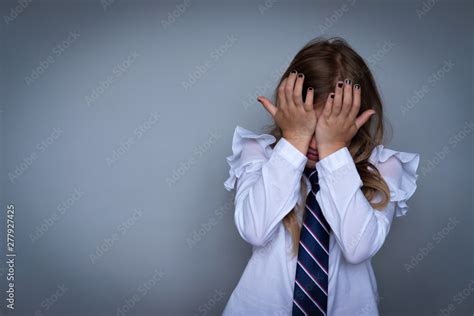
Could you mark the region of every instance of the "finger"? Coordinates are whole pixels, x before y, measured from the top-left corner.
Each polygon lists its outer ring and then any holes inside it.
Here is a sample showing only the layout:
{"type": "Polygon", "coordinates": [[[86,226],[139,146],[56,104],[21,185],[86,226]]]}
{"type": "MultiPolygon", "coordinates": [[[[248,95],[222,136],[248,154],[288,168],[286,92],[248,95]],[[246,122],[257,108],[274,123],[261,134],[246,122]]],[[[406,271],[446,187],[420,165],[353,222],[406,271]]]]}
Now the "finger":
{"type": "Polygon", "coordinates": [[[334,98],[332,111],[331,115],[339,115],[340,112],[342,107],[343,89],[344,84],[343,81],[338,81],[336,87],[335,92],[335,96],[334,98]]]}
{"type": "Polygon", "coordinates": [[[278,92],[277,107],[283,109],[287,107],[285,94],[285,90],[286,82],[287,78],[284,78],[281,83],[278,89],[278,92]]]}
{"type": "Polygon", "coordinates": [[[264,97],[263,96],[259,96],[257,99],[265,108],[272,116],[272,117],[276,114],[277,110],[277,108],[276,106],[272,104],[273,103],[264,97]]]}
{"type": "Polygon", "coordinates": [[[328,97],[327,98],[323,111],[322,115],[323,115],[327,118],[331,115],[332,115],[333,106],[334,98],[334,93],[330,93],[328,97]]]}
{"type": "Polygon", "coordinates": [[[293,93],[295,81],[297,74],[296,70],[293,70],[288,77],[288,78],[285,85],[285,97],[288,107],[293,106],[294,106],[293,95],[293,93]]]}
{"type": "Polygon", "coordinates": [[[364,112],[356,119],[355,123],[358,129],[367,122],[372,115],[375,114],[375,110],[369,109],[364,112]]]}
{"type": "Polygon", "coordinates": [[[300,106],[298,105],[303,105],[302,91],[304,79],[304,75],[303,73],[299,73],[297,76],[293,93],[293,101],[295,105],[300,106]]]}
{"type": "Polygon", "coordinates": [[[312,87],[308,87],[304,103],[304,107],[306,111],[310,111],[313,109],[314,105],[313,106],[314,98],[314,90],[312,87]]]}
{"type": "Polygon", "coordinates": [[[345,79],[344,81],[343,94],[342,106],[341,110],[340,115],[347,117],[349,113],[352,106],[352,102],[353,98],[352,94],[353,94],[352,80],[350,79],[345,79]]]}
{"type": "Polygon", "coordinates": [[[361,103],[361,88],[359,84],[354,84],[353,87],[353,100],[352,107],[349,114],[349,118],[351,121],[355,120],[356,117],[359,112],[361,103]]]}

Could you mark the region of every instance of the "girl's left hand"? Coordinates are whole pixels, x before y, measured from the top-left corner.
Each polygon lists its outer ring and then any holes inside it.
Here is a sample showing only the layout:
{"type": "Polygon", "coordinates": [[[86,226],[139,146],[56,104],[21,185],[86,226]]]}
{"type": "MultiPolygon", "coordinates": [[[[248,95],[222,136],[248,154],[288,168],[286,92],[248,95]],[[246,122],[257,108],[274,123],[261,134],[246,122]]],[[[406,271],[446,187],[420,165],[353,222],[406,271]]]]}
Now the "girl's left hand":
{"type": "Polygon", "coordinates": [[[318,119],[315,131],[319,156],[320,160],[335,151],[341,148],[349,145],[352,139],[362,125],[366,123],[376,110],[370,109],[365,111],[358,117],[356,117],[359,111],[361,102],[361,87],[357,83],[353,86],[351,80],[347,79],[337,83],[335,92],[329,95],[322,113],[318,119]]]}

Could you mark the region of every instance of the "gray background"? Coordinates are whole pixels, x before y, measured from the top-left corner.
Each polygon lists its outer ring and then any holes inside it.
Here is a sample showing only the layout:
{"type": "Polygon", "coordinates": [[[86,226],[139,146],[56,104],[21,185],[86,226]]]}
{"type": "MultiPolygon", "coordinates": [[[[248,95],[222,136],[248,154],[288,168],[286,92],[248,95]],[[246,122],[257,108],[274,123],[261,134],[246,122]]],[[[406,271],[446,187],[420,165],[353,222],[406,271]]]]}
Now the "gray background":
{"type": "Polygon", "coordinates": [[[5,223],[1,228],[3,257],[1,267],[2,313],[21,315],[219,315],[250,257],[251,247],[241,239],[233,223],[233,195],[222,186],[229,173],[225,157],[231,154],[231,141],[236,124],[257,131],[271,119],[255,98],[259,95],[270,96],[278,78],[296,52],[310,39],[321,34],[343,36],[369,62],[383,97],[387,120],[394,129],[385,146],[398,150],[421,153],[418,188],[406,217],[395,220],[385,244],[373,261],[380,291],[382,315],[472,315],[474,292],[473,231],[473,100],[473,2],[448,1],[320,2],[259,1],[235,2],[184,1],[161,3],[129,1],[48,2],[33,0],[12,20],[4,20],[20,2],[1,1],[1,24],[1,203],[4,215],[7,202],[15,204],[16,266],[16,311],[6,312],[5,223]],[[428,8],[422,17],[416,16],[425,4],[428,8]],[[17,178],[8,175],[23,166],[17,178]],[[456,134],[460,136],[455,145],[451,141],[456,134]],[[117,159],[108,164],[115,150],[117,159]]]}

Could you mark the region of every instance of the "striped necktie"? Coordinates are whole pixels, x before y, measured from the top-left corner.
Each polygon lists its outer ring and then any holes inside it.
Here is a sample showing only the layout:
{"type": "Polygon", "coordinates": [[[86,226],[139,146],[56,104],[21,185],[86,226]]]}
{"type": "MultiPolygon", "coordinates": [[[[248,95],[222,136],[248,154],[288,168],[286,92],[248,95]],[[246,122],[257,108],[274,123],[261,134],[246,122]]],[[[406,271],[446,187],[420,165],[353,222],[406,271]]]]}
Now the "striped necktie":
{"type": "Polygon", "coordinates": [[[316,199],[316,194],[319,189],[317,169],[312,169],[305,167],[304,174],[309,178],[312,188],[307,197],[306,202],[301,231],[296,269],[292,315],[326,315],[327,311],[328,279],[329,255],[329,239],[330,227],[324,217],[320,207],[316,199]]]}

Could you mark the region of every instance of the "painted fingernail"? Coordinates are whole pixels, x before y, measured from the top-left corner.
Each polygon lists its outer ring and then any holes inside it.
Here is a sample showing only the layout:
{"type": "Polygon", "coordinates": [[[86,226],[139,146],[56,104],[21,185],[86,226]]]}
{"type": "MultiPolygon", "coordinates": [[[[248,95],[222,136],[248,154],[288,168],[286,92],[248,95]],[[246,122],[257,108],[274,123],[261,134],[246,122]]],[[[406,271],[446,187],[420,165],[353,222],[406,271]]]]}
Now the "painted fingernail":
{"type": "Polygon", "coordinates": [[[296,74],[298,72],[296,70],[292,70],[291,72],[292,74],[296,74]]]}
{"type": "Polygon", "coordinates": [[[330,96],[332,98],[334,98],[334,93],[331,93],[330,96]]]}
{"type": "Polygon", "coordinates": [[[351,79],[346,79],[345,82],[346,84],[350,85],[352,83],[351,79]]]}
{"type": "Polygon", "coordinates": [[[341,81],[339,82],[338,83],[338,87],[341,88],[343,87],[343,82],[341,81]]]}
{"type": "Polygon", "coordinates": [[[359,84],[355,84],[354,87],[356,89],[360,89],[360,85],[359,84]]]}
{"type": "Polygon", "coordinates": [[[313,90],[313,88],[312,87],[308,87],[308,90],[313,90]]]}
{"type": "Polygon", "coordinates": [[[298,77],[302,78],[303,76],[303,74],[301,73],[297,75],[299,76],[298,77]]]}

